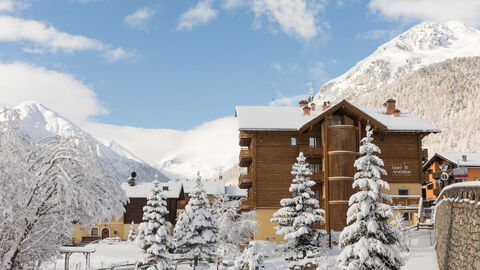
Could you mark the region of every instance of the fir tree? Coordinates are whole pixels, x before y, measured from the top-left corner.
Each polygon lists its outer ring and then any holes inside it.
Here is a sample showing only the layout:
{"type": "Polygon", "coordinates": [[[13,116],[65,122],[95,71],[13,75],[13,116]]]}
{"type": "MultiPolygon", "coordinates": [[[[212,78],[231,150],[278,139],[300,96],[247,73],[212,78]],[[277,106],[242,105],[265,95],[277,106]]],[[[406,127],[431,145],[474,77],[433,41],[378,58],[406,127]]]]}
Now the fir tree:
{"type": "Polygon", "coordinates": [[[174,234],[175,252],[185,259],[193,259],[195,268],[199,264],[204,265],[210,260],[216,256],[218,233],[218,226],[215,217],[213,216],[206,192],[203,186],[199,173],[194,186],[190,195],[190,199],[183,212],[180,216],[174,229],[174,234]]]}
{"type": "Polygon", "coordinates": [[[127,240],[130,241],[135,241],[135,240],[137,236],[137,234],[135,228],[134,222],[132,221],[129,232],[127,240]]]}
{"type": "Polygon", "coordinates": [[[292,194],[292,198],[281,199],[282,208],[275,212],[271,222],[278,222],[279,224],[276,228],[277,234],[283,235],[287,242],[286,249],[295,253],[294,260],[290,266],[292,268],[305,266],[308,263],[306,259],[307,252],[311,252],[314,255],[318,255],[325,232],[314,227],[320,222],[324,222],[324,211],[320,207],[318,200],[314,198],[315,194],[311,188],[316,183],[308,178],[312,174],[306,159],[301,151],[296,162],[293,166],[292,173],[295,176],[289,189],[292,194]],[[299,254],[301,259],[297,259],[299,254]]]}
{"type": "Polygon", "coordinates": [[[139,244],[143,251],[143,257],[137,264],[136,269],[161,270],[171,269],[171,259],[167,249],[170,246],[171,240],[167,227],[172,225],[164,218],[168,214],[166,198],[162,192],[156,174],[152,193],[148,198],[147,204],[143,209],[144,212],[142,222],[139,227],[139,233],[137,239],[139,244]]]}
{"type": "Polygon", "coordinates": [[[397,246],[398,242],[398,234],[395,228],[388,223],[388,220],[393,217],[393,211],[389,205],[382,203],[382,201],[391,201],[391,197],[386,194],[382,193],[381,189],[389,190],[389,184],[381,179],[381,175],[386,175],[386,171],[382,167],[384,162],[374,153],[381,153],[379,147],[372,143],[373,139],[372,137],[373,131],[367,123],[366,132],[366,137],[361,140],[360,152],[363,156],[357,159],[354,164],[358,171],[355,175],[354,179],[353,188],[358,188],[358,192],[352,195],[349,201],[349,208],[347,214],[347,223],[350,226],[345,227],[340,236],[340,243],[343,250],[338,259],[341,269],[353,269],[357,270],[378,269],[382,270],[393,269],[400,269],[403,263],[400,257],[397,246]]]}

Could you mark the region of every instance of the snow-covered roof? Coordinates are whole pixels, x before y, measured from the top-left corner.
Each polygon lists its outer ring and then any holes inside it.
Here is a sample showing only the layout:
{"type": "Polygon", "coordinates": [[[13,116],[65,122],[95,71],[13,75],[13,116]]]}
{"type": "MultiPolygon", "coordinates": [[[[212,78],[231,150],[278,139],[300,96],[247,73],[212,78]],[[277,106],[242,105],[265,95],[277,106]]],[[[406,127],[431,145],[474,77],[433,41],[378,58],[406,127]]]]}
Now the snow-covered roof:
{"type": "MultiPolygon", "coordinates": [[[[311,116],[303,115],[303,109],[298,106],[236,106],[236,117],[238,118],[239,130],[249,131],[262,130],[276,130],[295,131],[299,130],[306,124],[318,117],[323,117],[335,111],[335,107],[338,103],[323,111],[319,105],[317,110],[311,112],[311,116]]],[[[364,108],[358,107],[344,100],[344,104],[349,105],[369,116],[385,126],[389,132],[441,132],[438,128],[414,115],[402,110],[399,117],[392,115],[387,115],[384,108],[364,108]]]]}
{"type": "Polygon", "coordinates": [[[358,108],[371,117],[378,121],[387,127],[387,130],[391,132],[440,132],[440,130],[436,127],[430,123],[400,108],[399,109],[401,113],[397,118],[393,115],[389,115],[385,113],[385,108],[358,108]]]}
{"type": "MultiPolygon", "coordinates": [[[[207,195],[220,195],[225,194],[225,185],[224,181],[216,180],[202,180],[202,183],[206,191],[207,195]]],[[[195,184],[195,179],[190,179],[192,180],[179,180],[175,181],[183,184],[184,192],[187,194],[191,193],[195,184]]]]}
{"type": "Polygon", "coordinates": [[[438,152],[440,153],[436,153],[436,155],[442,158],[447,160],[456,165],[462,167],[480,167],[480,153],[464,152],[438,152]],[[463,161],[463,158],[464,154],[467,157],[466,161],[463,161]]]}
{"type": "MultiPolygon", "coordinates": [[[[131,186],[127,183],[122,183],[121,186],[125,191],[128,198],[144,198],[148,197],[152,190],[154,186],[153,182],[146,182],[142,183],[134,185],[136,186],[131,186]]],[[[159,184],[164,193],[167,198],[179,198],[181,194],[182,182],[170,181],[165,183],[163,181],[159,184]],[[168,191],[163,189],[164,185],[168,187],[168,191]]]]}
{"type": "Polygon", "coordinates": [[[248,190],[246,189],[242,189],[238,186],[235,185],[231,186],[225,186],[225,194],[232,197],[247,197],[248,195],[248,190]]]}

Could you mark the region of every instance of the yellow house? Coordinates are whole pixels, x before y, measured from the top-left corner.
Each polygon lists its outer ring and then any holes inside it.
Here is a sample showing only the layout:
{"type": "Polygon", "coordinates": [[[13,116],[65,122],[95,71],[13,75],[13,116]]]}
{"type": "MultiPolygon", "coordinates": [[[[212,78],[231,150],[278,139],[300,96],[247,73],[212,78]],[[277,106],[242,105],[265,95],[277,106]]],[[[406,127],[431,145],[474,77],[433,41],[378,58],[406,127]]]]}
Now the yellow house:
{"type": "MultiPolygon", "coordinates": [[[[89,228],[81,228],[81,224],[75,224],[72,239],[72,244],[77,245],[108,238],[117,237],[123,240],[127,240],[132,220],[137,230],[142,220],[143,212],[143,208],[147,203],[147,198],[154,186],[152,182],[136,184],[133,181],[133,186],[127,183],[122,183],[122,188],[124,189],[129,200],[125,207],[124,215],[117,220],[113,219],[110,222],[97,224],[93,227],[89,228]]],[[[170,181],[166,183],[160,183],[160,186],[167,198],[167,208],[169,212],[167,220],[175,225],[177,214],[177,205],[183,205],[185,200],[182,182],[178,181],[170,181]]]]}

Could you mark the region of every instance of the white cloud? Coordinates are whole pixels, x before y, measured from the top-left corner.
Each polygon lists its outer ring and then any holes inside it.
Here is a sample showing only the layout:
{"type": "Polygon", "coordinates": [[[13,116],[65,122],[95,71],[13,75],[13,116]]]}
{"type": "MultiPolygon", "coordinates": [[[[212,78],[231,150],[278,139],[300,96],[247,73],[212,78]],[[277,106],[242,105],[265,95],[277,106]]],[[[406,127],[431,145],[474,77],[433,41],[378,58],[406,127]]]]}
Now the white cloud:
{"type": "Polygon", "coordinates": [[[202,0],[204,1],[199,1],[197,5],[184,13],[180,17],[180,21],[177,30],[185,29],[190,30],[195,26],[201,24],[206,24],[217,17],[217,11],[212,8],[212,1],[208,0],[202,0]]]}
{"type": "Polygon", "coordinates": [[[19,18],[8,16],[0,16],[0,42],[22,42],[27,41],[33,43],[33,47],[28,47],[24,48],[24,52],[41,53],[48,51],[55,53],[60,50],[64,52],[71,53],[78,51],[89,50],[102,51],[108,53],[112,50],[118,52],[123,48],[112,49],[110,45],[104,44],[103,42],[80,35],[74,35],[64,32],[59,31],[54,27],[38,21],[32,20],[26,20],[19,18]]]}
{"type": "Polygon", "coordinates": [[[325,64],[322,62],[317,62],[309,69],[310,77],[318,83],[321,84],[325,83],[329,78],[329,76],[328,74],[325,70],[325,64]]]}
{"type": "Polygon", "coordinates": [[[87,85],[70,74],[49,70],[44,68],[21,62],[16,62],[12,63],[0,63],[0,89],[1,103],[7,105],[14,106],[26,101],[35,100],[56,111],[66,117],[79,124],[86,122],[89,117],[107,113],[107,111],[97,99],[95,92],[87,85]]]}
{"type": "Polygon", "coordinates": [[[278,71],[282,71],[282,66],[279,62],[275,62],[271,64],[272,68],[278,71]]]}
{"type": "Polygon", "coordinates": [[[457,20],[472,26],[480,26],[480,1],[476,0],[397,0],[393,1],[389,0],[372,0],[369,4],[370,10],[388,18],[396,20],[415,21],[419,21],[427,20],[443,22],[451,20],[457,20]]]}
{"type": "Polygon", "coordinates": [[[99,115],[106,114],[107,110],[101,104],[91,86],[88,85],[72,75],[21,62],[13,63],[0,63],[0,105],[15,106],[23,102],[34,100],[59,113],[99,139],[107,141],[114,140],[142,159],[153,165],[166,165],[162,168],[171,175],[178,175],[192,177],[198,170],[202,171],[202,175],[206,177],[215,177],[219,166],[226,170],[238,162],[238,129],[236,119],[232,117],[221,118],[211,121],[191,130],[181,131],[166,129],[148,129],[124,126],[109,125],[93,122],[92,118],[99,115]]]}
{"type": "Polygon", "coordinates": [[[126,51],[125,49],[121,48],[115,48],[117,49],[112,49],[107,51],[104,53],[104,57],[110,62],[116,62],[121,60],[128,59],[135,57],[135,52],[131,51],[126,51]]]}
{"type": "Polygon", "coordinates": [[[309,96],[301,94],[303,95],[287,96],[283,96],[278,90],[277,93],[277,97],[271,101],[269,102],[269,106],[293,106],[297,105],[300,100],[302,100],[307,99],[307,97],[309,96]]]}
{"type": "Polygon", "coordinates": [[[0,0],[0,11],[13,11],[14,7],[15,6],[13,1],[11,0],[0,0]]]}
{"type": "Polygon", "coordinates": [[[134,27],[139,27],[145,24],[148,20],[152,18],[155,13],[156,12],[152,9],[147,7],[142,7],[144,8],[137,9],[136,11],[129,15],[124,18],[124,22],[128,25],[134,27]]]}
{"type": "Polygon", "coordinates": [[[248,5],[249,0],[225,0],[222,6],[225,9],[229,10],[239,8],[248,5]]]}
{"type": "Polygon", "coordinates": [[[255,14],[257,20],[263,16],[266,16],[270,22],[277,23],[281,26],[282,31],[290,35],[292,35],[300,39],[308,40],[313,38],[323,31],[321,27],[317,22],[316,18],[323,9],[323,3],[319,1],[297,0],[254,0],[252,6],[252,10],[255,14]]]}

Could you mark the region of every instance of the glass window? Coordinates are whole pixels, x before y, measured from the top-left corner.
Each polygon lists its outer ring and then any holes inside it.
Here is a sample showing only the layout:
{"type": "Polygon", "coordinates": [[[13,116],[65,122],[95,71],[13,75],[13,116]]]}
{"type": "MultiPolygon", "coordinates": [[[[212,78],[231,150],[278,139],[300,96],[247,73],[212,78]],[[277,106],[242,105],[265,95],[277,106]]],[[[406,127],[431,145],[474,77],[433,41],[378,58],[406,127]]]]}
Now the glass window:
{"type": "Polygon", "coordinates": [[[167,186],[163,186],[163,191],[168,191],[169,189],[169,187],[167,186]]]}
{"type": "Polygon", "coordinates": [[[409,190],[407,189],[398,189],[398,194],[401,195],[409,195],[409,190]]]}
{"type": "Polygon", "coordinates": [[[342,116],[340,115],[333,115],[331,123],[331,125],[342,125],[342,116]]]}
{"type": "Polygon", "coordinates": [[[312,147],[317,147],[321,145],[321,140],[320,138],[312,137],[310,138],[309,139],[309,146],[312,147]]]}
{"type": "Polygon", "coordinates": [[[94,236],[98,236],[98,228],[91,228],[91,235],[94,236]]]}
{"type": "Polygon", "coordinates": [[[321,168],[319,163],[311,163],[310,165],[310,169],[313,173],[317,173],[321,171],[321,168]]]}
{"type": "Polygon", "coordinates": [[[297,144],[296,139],[295,137],[291,137],[291,145],[294,146],[297,144]]]}

